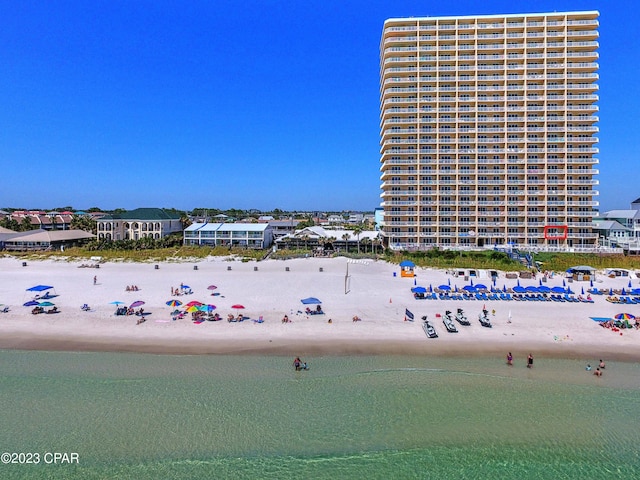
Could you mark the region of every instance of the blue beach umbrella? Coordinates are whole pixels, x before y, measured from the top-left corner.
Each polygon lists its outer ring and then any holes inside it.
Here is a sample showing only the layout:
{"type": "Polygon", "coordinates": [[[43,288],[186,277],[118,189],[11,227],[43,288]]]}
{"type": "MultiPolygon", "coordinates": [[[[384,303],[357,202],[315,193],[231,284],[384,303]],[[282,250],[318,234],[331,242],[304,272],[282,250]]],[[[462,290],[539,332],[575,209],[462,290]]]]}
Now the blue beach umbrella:
{"type": "Polygon", "coordinates": [[[566,293],[565,288],[558,286],[556,286],[552,288],[551,291],[555,293],[566,293]]]}
{"type": "Polygon", "coordinates": [[[632,284],[630,279],[628,283],[628,288],[632,288],[632,284]]]}
{"type": "Polygon", "coordinates": [[[590,287],[593,287],[593,282],[594,281],[590,280],[590,287]]]}
{"type": "MultiPolygon", "coordinates": [[[[476,284],[475,287],[478,290],[486,290],[488,289],[486,285],[482,284],[476,284]]],[[[471,285],[473,286],[473,282],[471,285]]]]}
{"type": "Polygon", "coordinates": [[[36,306],[38,305],[38,302],[33,300],[25,303],[24,304],[25,307],[36,306]]]}
{"type": "Polygon", "coordinates": [[[433,292],[433,288],[431,283],[429,286],[429,292],[431,293],[433,292]]]}
{"type": "Polygon", "coordinates": [[[584,293],[584,288],[581,288],[581,294],[584,295],[585,291],[584,293]]]}
{"type": "Polygon", "coordinates": [[[507,291],[507,289],[506,284],[503,284],[503,288],[502,291],[506,293],[507,291]]]}
{"type": "Polygon", "coordinates": [[[534,293],[538,293],[539,292],[538,287],[534,286],[528,286],[525,288],[526,292],[534,293]]]}
{"type": "Polygon", "coordinates": [[[410,290],[414,293],[426,293],[426,288],[419,286],[415,286],[417,287],[414,287],[410,290]]]}
{"type": "Polygon", "coordinates": [[[440,285],[438,288],[441,290],[446,291],[450,291],[451,289],[450,285],[440,285]]]}
{"type": "Polygon", "coordinates": [[[306,304],[321,304],[322,302],[318,299],[314,297],[307,297],[309,298],[301,299],[301,303],[306,304]]]}
{"type": "Polygon", "coordinates": [[[567,286],[566,285],[564,278],[562,282],[563,287],[567,286]]]}
{"type": "Polygon", "coordinates": [[[525,293],[526,291],[527,290],[523,287],[519,285],[518,285],[514,287],[513,290],[516,293],[525,293]]]}
{"type": "Polygon", "coordinates": [[[464,290],[468,292],[476,292],[478,288],[472,285],[466,285],[468,286],[464,286],[463,289],[464,290]]]}
{"type": "Polygon", "coordinates": [[[112,301],[114,302],[111,302],[109,303],[117,306],[125,304],[123,303],[125,302],[117,301],[112,301]]]}
{"type": "Polygon", "coordinates": [[[538,292],[543,293],[547,293],[551,292],[551,288],[543,285],[538,287],[538,292]]]}

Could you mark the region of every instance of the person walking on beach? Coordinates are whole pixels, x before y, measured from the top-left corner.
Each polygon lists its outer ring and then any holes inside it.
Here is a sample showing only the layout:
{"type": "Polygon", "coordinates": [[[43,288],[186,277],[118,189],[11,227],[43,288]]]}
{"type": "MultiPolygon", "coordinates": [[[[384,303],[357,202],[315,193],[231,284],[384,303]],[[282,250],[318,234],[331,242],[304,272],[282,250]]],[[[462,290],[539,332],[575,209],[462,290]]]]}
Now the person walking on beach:
{"type": "Polygon", "coordinates": [[[528,355],[527,364],[527,368],[532,368],[533,366],[533,357],[531,353],[528,355]]]}
{"type": "Polygon", "coordinates": [[[512,366],[513,364],[513,357],[511,352],[508,352],[507,359],[507,365],[512,366]]]}
{"type": "Polygon", "coordinates": [[[94,276],[93,279],[93,285],[96,285],[97,283],[97,276],[94,276]]]}

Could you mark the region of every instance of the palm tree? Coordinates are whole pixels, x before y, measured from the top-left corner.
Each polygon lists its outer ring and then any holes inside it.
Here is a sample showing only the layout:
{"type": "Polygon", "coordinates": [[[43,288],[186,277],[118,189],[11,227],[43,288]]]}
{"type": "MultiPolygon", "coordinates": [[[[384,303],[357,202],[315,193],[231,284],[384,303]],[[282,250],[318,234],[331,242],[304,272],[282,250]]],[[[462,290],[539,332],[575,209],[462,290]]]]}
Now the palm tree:
{"type": "Polygon", "coordinates": [[[371,243],[371,240],[369,238],[365,237],[362,241],[363,246],[364,250],[365,254],[366,253],[367,247],[367,245],[371,243]]]}
{"type": "Polygon", "coordinates": [[[304,234],[302,237],[303,242],[304,240],[305,245],[305,249],[308,249],[308,241],[310,238],[311,237],[307,234],[304,234]]]}
{"type": "Polygon", "coordinates": [[[356,235],[357,239],[357,252],[360,253],[359,249],[360,245],[360,241],[359,236],[363,231],[363,230],[362,226],[359,225],[355,227],[353,231],[354,235],[356,235]]]}
{"type": "Polygon", "coordinates": [[[345,250],[348,254],[348,241],[351,236],[349,233],[344,233],[346,234],[343,234],[342,238],[345,242],[345,250]]]}
{"type": "Polygon", "coordinates": [[[372,253],[375,245],[376,254],[377,252],[378,246],[380,245],[381,241],[379,237],[376,237],[372,239],[372,253]]]}

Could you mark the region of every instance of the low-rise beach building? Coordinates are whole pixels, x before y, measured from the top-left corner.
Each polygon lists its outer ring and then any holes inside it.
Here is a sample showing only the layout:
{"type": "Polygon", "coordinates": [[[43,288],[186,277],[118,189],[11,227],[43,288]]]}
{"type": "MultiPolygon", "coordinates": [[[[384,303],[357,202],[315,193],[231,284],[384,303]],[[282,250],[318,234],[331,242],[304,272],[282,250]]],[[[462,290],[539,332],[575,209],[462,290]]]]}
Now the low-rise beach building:
{"type": "Polygon", "coordinates": [[[361,252],[374,250],[382,245],[381,236],[381,232],[376,230],[369,230],[358,233],[354,230],[338,229],[326,229],[320,226],[311,226],[295,231],[295,232],[276,239],[275,244],[280,248],[309,248],[313,249],[320,248],[324,250],[353,250],[359,247],[361,252]]]}
{"type": "Polygon", "coordinates": [[[273,242],[273,230],[269,223],[195,223],[184,229],[184,245],[199,246],[216,246],[243,247],[257,249],[262,249],[270,247],[273,242]]]}
{"type": "Polygon", "coordinates": [[[182,222],[179,214],[158,208],[141,208],[121,213],[105,215],[97,220],[97,231],[99,239],[114,240],[138,240],[142,238],[149,237],[155,239],[159,239],[173,233],[182,231],[182,222]]]}
{"type": "Polygon", "coordinates": [[[38,229],[25,232],[18,232],[11,234],[3,234],[0,243],[3,249],[10,251],[33,251],[62,250],[67,247],[80,246],[97,237],[91,233],[81,230],[55,230],[51,231],[42,229],[38,229]]]}

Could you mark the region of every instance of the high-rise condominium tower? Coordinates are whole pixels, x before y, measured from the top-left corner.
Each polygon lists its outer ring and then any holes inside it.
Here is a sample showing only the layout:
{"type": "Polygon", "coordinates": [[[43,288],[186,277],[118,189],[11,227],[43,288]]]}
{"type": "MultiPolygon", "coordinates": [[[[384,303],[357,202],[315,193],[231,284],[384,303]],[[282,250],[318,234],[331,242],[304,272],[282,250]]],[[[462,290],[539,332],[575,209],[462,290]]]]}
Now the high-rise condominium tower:
{"type": "Polygon", "coordinates": [[[391,19],[385,21],[381,44],[381,195],[384,212],[383,232],[390,247],[398,249],[498,245],[512,243],[525,246],[593,247],[598,236],[592,230],[597,180],[597,150],[598,11],[579,12],[391,19]]]}

